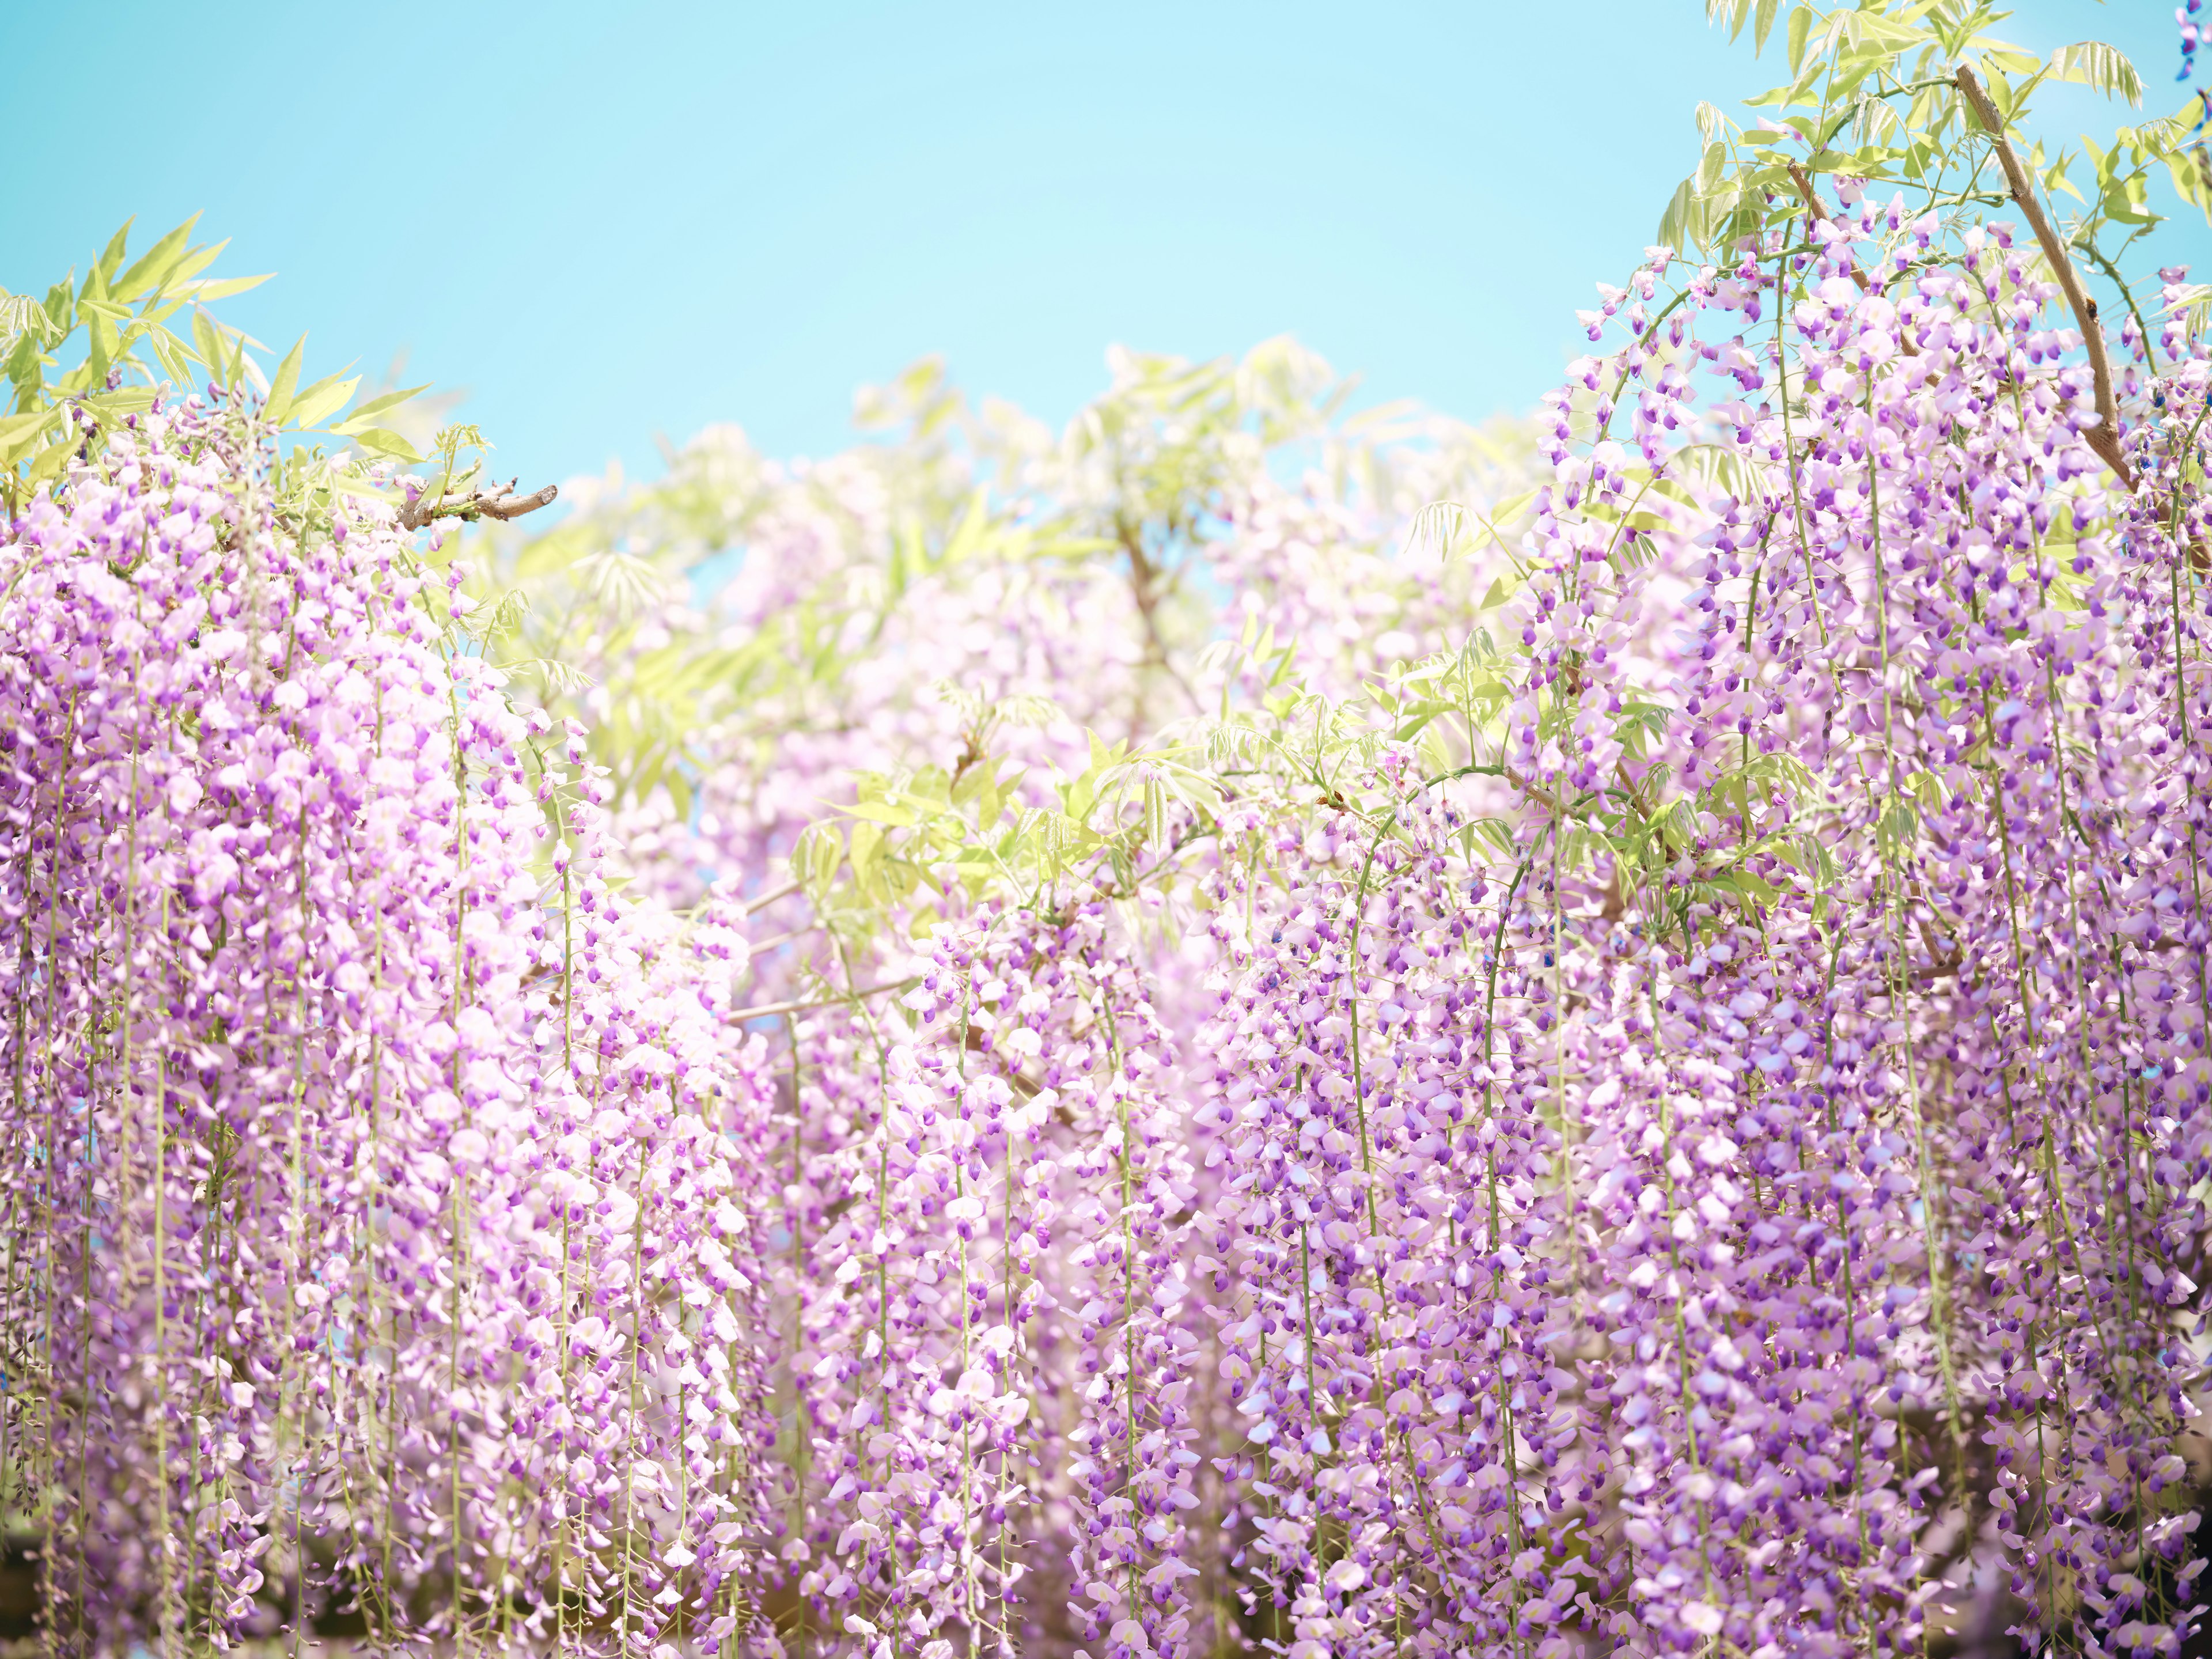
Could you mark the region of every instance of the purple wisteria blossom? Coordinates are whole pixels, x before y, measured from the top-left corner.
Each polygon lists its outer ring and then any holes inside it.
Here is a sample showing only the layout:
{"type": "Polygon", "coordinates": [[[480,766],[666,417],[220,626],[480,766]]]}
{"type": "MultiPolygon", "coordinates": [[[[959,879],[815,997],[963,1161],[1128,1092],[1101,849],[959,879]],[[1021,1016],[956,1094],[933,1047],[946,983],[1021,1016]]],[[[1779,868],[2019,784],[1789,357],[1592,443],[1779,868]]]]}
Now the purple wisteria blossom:
{"type": "MultiPolygon", "coordinates": [[[[37,1544],[43,1629],[56,1652],[198,1651],[350,1621],[377,1650],[918,1658],[1909,1655],[1966,1642],[2174,1656],[2202,1640],[2205,1198],[2212,1190],[2212,919],[2204,890],[2212,529],[2203,485],[2212,373],[2182,270],[2101,349],[2053,264],[2003,221],[1961,231],[1848,179],[1832,215],[1807,179],[1796,208],[1694,266],[1660,247],[1582,319],[1591,347],[1538,416],[1535,487],[1443,558],[1395,484],[1358,492],[1193,458],[1134,421],[1013,471],[1067,508],[993,528],[979,495],[944,547],[902,522],[887,469],[829,467],[757,498],[702,725],[619,777],[610,731],[650,726],[627,690],[538,708],[473,637],[465,550],[396,520],[382,472],[303,496],[252,401],[211,392],[105,422],[76,405],[76,457],[0,533],[6,1239],[0,1282],[0,1504],[37,1544]],[[1200,484],[1142,524],[1098,506],[1188,464],[1200,484]],[[775,676],[760,640],[836,671],[775,676]]],[[[664,593],[586,645],[674,678],[705,610],[664,593]]],[[[679,458],[679,495],[736,450],[679,458]]],[[[1260,455],[1237,413],[1218,452],[1260,455]]]]}

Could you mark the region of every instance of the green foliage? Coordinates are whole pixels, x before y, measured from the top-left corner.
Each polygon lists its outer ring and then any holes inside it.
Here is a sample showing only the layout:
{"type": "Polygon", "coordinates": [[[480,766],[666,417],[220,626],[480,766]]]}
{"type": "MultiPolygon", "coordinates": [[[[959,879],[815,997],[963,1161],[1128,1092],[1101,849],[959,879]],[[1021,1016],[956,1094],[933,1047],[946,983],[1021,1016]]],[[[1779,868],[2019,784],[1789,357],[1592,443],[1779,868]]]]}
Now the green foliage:
{"type": "MultiPolygon", "coordinates": [[[[864,775],[822,810],[791,861],[834,934],[857,942],[888,924],[925,933],[953,885],[1049,907],[1084,894],[1124,897],[1176,875],[1180,851],[1216,833],[1227,804],[1350,812],[1387,836],[1407,790],[1507,771],[1504,722],[1519,668],[1489,631],[1528,579],[1517,552],[1532,504],[1526,431],[1455,428],[1400,407],[1347,416],[1348,384],[1291,342],[1270,341],[1236,362],[1116,353],[1112,388],[1056,434],[1002,404],[970,405],[931,361],[860,398],[857,415],[876,441],[812,469],[779,470],[725,431],[672,455],[666,478],[639,488],[612,480],[566,523],[533,539],[495,531],[471,584],[487,651],[556,714],[585,716],[622,806],[664,791],[684,819],[712,768],[836,728],[853,708],[856,676],[949,589],[1019,567],[1124,593],[1143,641],[1125,718],[1093,733],[1085,761],[1055,770],[1012,757],[1048,711],[915,672],[910,695],[958,711],[959,746],[864,775]],[[1473,624],[1446,650],[1369,666],[1359,685],[1318,690],[1299,667],[1301,645],[1226,609],[1217,562],[1224,515],[1261,479],[1303,473],[1326,500],[1362,502],[1398,526],[1395,551],[1441,559],[1473,624]],[[780,596],[751,612],[732,606],[727,585],[750,550],[788,538],[799,525],[825,550],[813,564],[779,568],[780,596]],[[1385,782],[1375,764],[1389,742],[1417,744],[1423,775],[1385,782]]],[[[1698,105],[1699,161],[1668,209],[1659,240],[1728,264],[1749,238],[1778,232],[1802,250],[1808,216],[1848,197],[1843,180],[1936,215],[1933,245],[1895,239],[1920,264],[1950,262],[1966,225],[2016,212],[1954,74],[1969,64],[2015,132],[2045,83],[2081,84],[2133,106],[2143,88],[2124,56],[2094,40],[2037,57],[1996,36],[2002,12],[1967,0],[1884,0],[1832,8],[1796,0],[1709,0],[1708,17],[1786,58],[1790,79],[1750,102],[1749,125],[1698,105]]],[[[1531,795],[1527,821],[1472,820],[1465,834],[1507,856],[1605,872],[1620,904],[1655,906],[1645,921],[1663,935],[1703,904],[1762,905],[1767,856],[1824,881],[1827,854],[1793,832],[1700,852],[1706,829],[1808,787],[1788,763],[1746,750],[1735,768],[1687,790],[1662,768],[1565,801],[1531,795]]],[[[2123,262],[2158,216],[2148,202],[2160,175],[2193,207],[2212,208],[2203,159],[2182,144],[2183,123],[2156,118],[2057,153],[2014,137],[2048,203],[2071,199],[2062,236],[2135,307],[2123,262]]],[[[1656,466],[1630,450],[1623,505],[1583,504],[1615,579],[1642,570],[1663,538],[1718,497],[1752,501],[1769,488],[1730,445],[1694,441],[1656,466]]],[[[1576,393],[1568,412],[1577,440],[1601,442],[1629,386],[1626,368],[1614,385],[1576,393]]],[[[1657,702],[1621,710],[1618,731],[1633,761],[1655,750],[1669,715],[1657,702]]],[[[1662,364],[1676,296],[1659,295],[1638,325],[1662,364]]],[[[1572,714],[1556,692],[1534,714],[1547,737],[1572,714]]]]}
{"type": "MultiPolygon", "coordinates": [[[[38,298],[0,292],[0,359],[8,383],[7,411],[0,416],[0,506],[16,512],[40,487],[58,480],[82,443],[69,414],[76,410],[107,426],[149,406],[162,386],[252,388],[261,396],[258,421],[271,433],[338,440],[354,460],[380,455],[410,462],[420,459],[405,441],[377,422],[422,389],[392,391],[372,398],[338,420],[361,386],[360,377],[342,370],[302,386],[305,337],[266,372],[253,354],[266,348],[214,315],[210,306],[266,282],[267,276],[220,277],[206,275],[228,243],[192,244],[195,215],[131,259],[129,222],[114,234],[80,283],[74,270],[38,298]]],[[[369,489],[356,465],[334,465],[321,447],[294,446],[280,483],[289,506],[308,511],[333,489],[369,489]]]]}
{"type": "Polygon", "coordinates": [[[1478,496],[1518,474],[1528,440],[1510,425],[1479,432],[1399,406],[1345,416],[1349,385],[1290,341],[1274,341],[1232,362],[1116,354],[1114,386],[1056,435],[1003,404],[969,405],[929,362],[859,398],[860,424],[878,439],[823,464],[787,471],[759,459],[733,431],[711,431],[671,458],[667,477],[647,486],[584,489],[568,520],[532,538],[500,530],[471,544],[474,614],[511,617],[514,626],[485,646],[521,694],[586,724],[620,807],[665,790],[675,817],[689,819],[705,774],[839,727],[854,716],[855,671],[927,645],[910,634],[947,593],[1006,580],[1122,597],[1142,639],[1121,733],[1097,738],[1088,769],[1047,781],[996,753],[1001,740],[1057,716],[1042,699],[943,684],[918,660],[908,696],[957,712],[958,747],[864,781],[797,854],[836,928],[858,937],[942,873],[1051,903],[1077,870],[1097,868],[1131,891],[1171,831],[1212,811],[1208,751],[1249,739],[1225,702],[1210,732],[1177,731],[1201,713],[1189,695],[1192,675],[1220,668],[1229,642],[1212,639],[1220,589],[1211,563],[1226,514],[1260,482],[1301,470],[1330,496],[1390,504],[1377,521],[1415,511],[1442,481],[1478,496]],[[777,598],[753,605],[737,576],[751,549],[815,547],[814,556],[770,561],[777,598]],[[823,886],[832,866],[850,890],[823,886]]]}
{"type": "MultiPolygon", "coordinates": [[[[1791,80],[1748,101],[1762,125],[1745,129],[1699,106],[1700,164],[1674,193],[1656,235],[1668,247],[1710,252],[1803,216],[1805,207],[1790,171],[1839,175],[1925,195],[1930,206],[1948,214],[1970,205],[2000,207],[2008,201],[2001,179],[1992,184],[1989,147],[1953,79],[1960,63],[1972,66],[2010,126],[2023,125],[2033,94],[2045,82],[2080,84],[2134,106],[2142,99],[2142,78],[2124,55],[2101,41],[2075,42],[2042,58],[1988,33],[2006,16],[1996,6],[1963,0],[1887,0],[1887,3],[1827,8],[1791,0],[1784,32],[1791,80]]],[[[2136,236],[2159,220],[2147,204],[2148,180],[2163,173],[2185,203],[2212,216],[2212,193],[2203,157],[2183,141],[2197,103],[2192,95],[2183,115],[2120,129],[2108,148],[2085,138],[2081,151],[2046,155],[2041,143],[2022,145],[2045,192],[2071,196],[2081,209],[2065,234],[2081,247],[2136,236]]],[[[1784,9],[1778,0],[1708,0],[1708,17],[1739,35],[1748,24],[1761,52],[1784,9]]]]}

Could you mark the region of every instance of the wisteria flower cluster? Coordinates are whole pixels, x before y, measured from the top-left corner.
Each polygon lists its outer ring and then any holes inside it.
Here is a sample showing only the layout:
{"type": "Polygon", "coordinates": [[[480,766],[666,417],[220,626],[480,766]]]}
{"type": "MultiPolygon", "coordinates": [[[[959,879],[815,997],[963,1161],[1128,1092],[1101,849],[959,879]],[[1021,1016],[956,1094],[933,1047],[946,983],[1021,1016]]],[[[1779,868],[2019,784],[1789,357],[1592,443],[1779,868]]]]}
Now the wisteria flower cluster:
{"type": "Polygon", "coordinates": [[[1207,1042],[1232,1178],[1217,1211],[1220,1271],[1243,1286],[1224,1366],[1241,1384],[1261,1573],[1306,1652],[1503,1650],[1601,1636],[1633,1650],[1907,1651],[1972,1588],[1983,1539],[2000,1544],[2024,1636],[2054,1641],[2090,1622],[2118,1650],[2172,1650],[2197,1616],[2185,1459],[2198,1362],[2194,1304],[2211,1152],[2198,890],[2203,506],[2191,484],[2205,368],[2192,355],[2158,382],[2162,413],[2127,433],[2124,496],[2086,442],[2099,419],[2075,337],[2039,325],[2055,290],[1997,228],[1968,234],[1958,269],[1912,269],[1934,227],[1867,198],[1844,220],[1812,219],[1813,247],[1698,272],[1663,331],[1641,313],[1669,258],[1662,250],[1626,292],[1631,344],[1578,368],[1583,392],[1642,381],[1620,443],[1557,447],[1507,625],[1522,639],[1495,757],[1424,780],[1410,754],[1386,757],[1387,818],[1346,814],[1278,848],[1281,878],[1224,870],[1226,1002],[1207,1042]],[[1692,427],[1679,362],[1766,399],[1719,407],[1738,487],[1693,494],[1625,557],[1630,511],[1692,427]],[[1783,313],[1793,397],[1743,343],[1794,259],[1805,295],[1783,313]],[[1478,830],[1499,813],[1522,826],[1502,860],[1478,830]]]}
{"type": "Polygon", "coordinates": [[[763,1405],[761,1164],[773,1087],[761,1045],[720,1018],[744,948],[733,908],[707,909],[681,932],[629,913],[605,881],[602,786],[574,739],[546,748],[482,662],[447,648],[454,574],[434,574],[374,503],[305,525],[273,512],[266,433],[238,408],[189,398],[135,417],[15,525],[5,550],[9,990],[7,1502],[40,1529],[49,1626],[106,1652],[126,1642],[228,1644],[275,1626],[274,1606],[346,1605],[465,1643],[494,1631],[736,1626],[758,1592],[774,1433],[763,1405]]]}

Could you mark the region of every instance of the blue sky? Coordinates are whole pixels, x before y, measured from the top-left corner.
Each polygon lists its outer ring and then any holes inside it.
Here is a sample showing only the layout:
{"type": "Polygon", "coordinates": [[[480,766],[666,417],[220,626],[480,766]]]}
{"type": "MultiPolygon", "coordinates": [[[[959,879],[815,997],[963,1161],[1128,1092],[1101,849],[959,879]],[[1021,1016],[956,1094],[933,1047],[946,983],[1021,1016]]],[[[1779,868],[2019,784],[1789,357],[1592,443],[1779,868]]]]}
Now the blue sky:
{"type": "MultiPolygon", "coordinates": [[[[811,4],[131,4],[0,7],[0,85],[14,118],[0,184],[0,287],[39,288],[86,261],[126,216],[152,234],[201,209],[204,233],[234,239],[222,269],[279,275],[222,313],[280,349],[307,330],[309,376],[357,358],[374,377],[403,348],[415,379],[463,388],[504,470],[553,480],[619,459],[633,474],[657,471],[655,440],[733,420],[770,453],[825,453],[848,442],[852,391],[930,351],[945,353],[958,381],[1060,422],[1103,386],[1109,343],[1210,356],[1288,331],[1363,377],[1368,398],[1409,397],[1468,418],[1531,405],[1579,343],[1571,313],[1632,264],[1696,151],[1693,102],[1734,103],[1780,77],[1778,42],[1764,63],[1704,26],[1698,0],[1336,3],[811,4]]],[[[2178,100],[2172,0],[2033,0],[2008,32],[2038,49],[2095,34],[2133,55],[2160,113],[2178,100]]],[[[2068,133],[2112,119],[2082,94],[2056,112],[2068,133]]],[[[2212,246],[2201,225],[2174,239],[2203,264],[2212,246]]]]}

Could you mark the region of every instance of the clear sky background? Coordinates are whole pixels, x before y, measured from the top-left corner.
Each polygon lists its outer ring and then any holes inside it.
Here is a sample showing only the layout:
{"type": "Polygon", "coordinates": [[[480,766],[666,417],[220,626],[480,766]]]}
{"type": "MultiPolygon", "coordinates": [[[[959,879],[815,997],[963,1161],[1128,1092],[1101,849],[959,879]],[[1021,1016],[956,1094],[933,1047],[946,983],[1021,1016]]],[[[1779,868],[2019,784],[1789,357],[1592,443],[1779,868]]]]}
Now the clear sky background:
{"type": "MultiPolygon", "coordinates": [[[[35,4],[0,5],[0,93],[11,117],[0,185],[0,287],[38,289],[89,258],[126,216],[150,236],[200,209],[203,234],[233,240],[220,270],[279,274],[222,313],[280,350],[307,330],[309,378],[357,358],[374,380],[403,348],[414,380],[470,390],[465,408],[526,484],[623,462],[633,476],[659,471],[654,438],[735,421],[770,453],[823,453],[848,443],[853,389],[939,351],[961,383],[1060,422],[1103,386],[1109,343],[1204,357],[1289,331],[1364,380],[1365,398],[1411,398],[1470,419],[1530,406],[1582,343],[1571,313],[1632,266],[1697,151],[1693,103],[1734,104],[1784,76],[1778,40],[1763,61],[1704,26],[1699,0],[1100,3],[705,3],[35,4]]],[[[2007,33],[2039,50],[2096,35],[2132,55],[2160,114],[2179,101],[2172,0],[2025,0],[2007,33]]],[[[2051,107],[2067,135],[2125,115],[2072,92],[2051,107]]],[[[2201,222],[2172,239],[2202,266],[2212,258],[2201,222]]]]}

